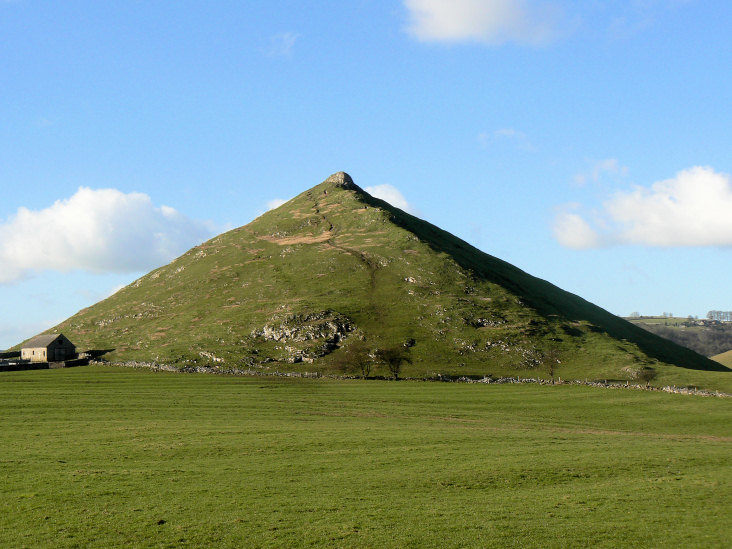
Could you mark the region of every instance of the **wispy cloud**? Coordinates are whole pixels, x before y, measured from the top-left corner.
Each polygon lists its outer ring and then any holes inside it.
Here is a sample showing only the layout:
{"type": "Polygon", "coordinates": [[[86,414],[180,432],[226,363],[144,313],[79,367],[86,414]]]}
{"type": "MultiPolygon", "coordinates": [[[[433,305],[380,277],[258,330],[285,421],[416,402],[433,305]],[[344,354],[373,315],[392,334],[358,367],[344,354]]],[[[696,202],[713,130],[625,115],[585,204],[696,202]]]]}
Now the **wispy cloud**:
{"type": "Polygon", "coordinates": [[[267,54],[274,57],[279,56],[287,56],[291,55],[294,45],[301,35],[291,32],[282,32],[284,33],[279,33],[270,37],[270,43],[268,49],[266,50],[267,54]]]}
{"type": "MultiPolygon", "coordinates": [[[[48,118],[44,117],[39,117],[35,119],[34,124],[36,127],[43,128],[47,128],[52,126],[56,123],[54,121],[48,118]]],[[[1,3],[2,0],[0,0],[1,3]]]]}
{"type": "Polygon", "coordinates": [[[527,151],[533,151],[534,148],[528,137],[525,133],[513,128],[502,128],[489,132],[483,132],[478,135],[478,142],[484,147],[489,147],[492,143],[505,142],[512,143],[518,147],[527,151]]]}
{"type": "Polygon", "coordinates": [[[418,40],[428,42],[478,42],[497,46],[509,42],[528,45],[541,45],[553,41],[560,33],[561,10],[556,3],[533,0],[403,0],[408,13],[409,21],[407,31],[418,40]]]}
{"type": "Polygon", "coordinates": [[[655,25],[658,19],[662,17],[665,13],[696,2],[696,0],[634,0],[627,2],[618,4],[619,9],[617,15],[610,20],[609,28],[610,34],[616,38],[621,38],[633,35],[655,25]]]}
{"type": "Polygon", "coordinates": [[[17,213],[0,226],[0,283],[12,283],[39,271],[52,270],[65,272],[78,269],[95,272],[131,272],[149,269],[172,259],[194,245],[214,235],[213,226],[190,219],[168,206],[155,207],[148,195],[141,193],[124,193],[115,189],[94,189],[82,187],[74,195],[41,210],[18,209],[17,213]]]}
{"type": "Polygon", "coordinates": [[[597,182],[601,180],[603,176],[608,175],[619,177],[626,177],[628,174],[628,168],[620,163],[616,158],[607,158],[592,162],[589,169],[575,174],[574,179],[575,186],[584,186],[588,181],[597,182]]]}
{"type": "Polygon", "coordinates": [[[695,167],[680,172],[673,178],[653,183],[650,187],[637,187],[630,191],[617,193],[605,202],[602,209],[591,222],[575,211],[564,211],[557,215],[553,228],[555,238],[564,246],[576,249],[615,245],[640,245],[656,247],[685,247],[732,246],[732,178],[727,174],[717,172],[709,167],[695,167]]]}

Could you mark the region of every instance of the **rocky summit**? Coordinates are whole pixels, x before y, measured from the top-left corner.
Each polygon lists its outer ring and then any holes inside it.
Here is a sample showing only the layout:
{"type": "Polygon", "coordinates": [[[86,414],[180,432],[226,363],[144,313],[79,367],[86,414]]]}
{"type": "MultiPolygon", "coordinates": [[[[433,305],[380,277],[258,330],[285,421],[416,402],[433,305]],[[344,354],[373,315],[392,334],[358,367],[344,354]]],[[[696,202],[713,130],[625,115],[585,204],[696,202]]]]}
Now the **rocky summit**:
{"type": "Polygon", "coordinates": [[[222,370],[243,369],[266,372],[303,371],[324,373],[416,376],[509,375],[638,379],[650,372],[672,369],[720,370],[723,366],[657,337],[572,294],[485,253],[437,227],[373,197],[358,187],[347,173],[340,172],[246,225],[215,237],[139,279],[107,299],[74,315],[48,332],[63,332],[81,348],[113,349],[108,360],[154,362],[182,368],[206,366],[222,370]]]}

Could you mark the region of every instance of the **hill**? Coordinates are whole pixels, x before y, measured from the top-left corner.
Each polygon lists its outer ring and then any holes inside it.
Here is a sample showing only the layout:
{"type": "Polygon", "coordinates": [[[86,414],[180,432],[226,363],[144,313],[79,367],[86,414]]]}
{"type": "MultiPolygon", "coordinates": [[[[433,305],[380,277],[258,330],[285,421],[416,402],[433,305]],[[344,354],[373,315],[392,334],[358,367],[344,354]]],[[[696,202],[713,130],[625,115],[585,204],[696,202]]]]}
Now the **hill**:
{"type": "Polygon", "coordinates": [[[732,368],[732,350],[713,356],[711,359],[724,365],[732,368]]]}
{"type": "Polygon", "coordinates": [[[651,332],[675,343],[693,350],[700,354],[709,357],[722,353],[732,348],[732,323],[702,320],[690,320],[682,318],[639,317],[628,319],[633,323],[651,332]]]}
{"type": "Polygon", "coordinates": [[[192,249],[169,264],[147,274],[104,301],[81,311],[49,332],[62,331],[81,348],[114,349],[109,359],[165,362],[181,367],[247,368],[265,372],[297,370],[359,374],[359,365],[377,363],[372,373],[388,375],[386,365],[394,356],[404,375],[532,375],[630,380],[651,370],[675,380],[681,372],[730,369],[662,339],[578,297],[483,252],[452,235],[365,193],[342,171],[244,226],[228,232],[192,249]]]}

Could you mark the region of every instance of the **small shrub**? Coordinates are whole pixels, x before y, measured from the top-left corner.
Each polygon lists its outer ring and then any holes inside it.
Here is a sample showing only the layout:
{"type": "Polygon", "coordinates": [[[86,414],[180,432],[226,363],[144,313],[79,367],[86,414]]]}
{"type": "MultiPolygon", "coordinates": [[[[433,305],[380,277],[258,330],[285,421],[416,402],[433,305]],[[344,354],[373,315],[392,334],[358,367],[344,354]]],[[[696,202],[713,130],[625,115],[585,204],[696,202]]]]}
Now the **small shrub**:
{"type": "Polygon", "coordinates": [[[407,349],[403,346],[395,346],[377,350],[376,355],[377,359],[386,365],[389,371],[395,380],[397,380],[403,363],[412,363],[412,362],[407,353],[407,349]]]}
{"type": "Polygon", "coordinates": [[[658,373],[653,367],[645,366],[637,371],[636,376],[637,379],[646,383],[646,387],[649,387],[651,381],[657,377],[658,373]]]}
{"type": "Polygon", "coordinates": [[[336,370],[343,373],[354,373],[358,374],[363,378],[369,377],[373,363],[368,347],[364,341],[356,340],[343,347],[339,352],[335,353],[333,360],[333,365],[336,370]]]}

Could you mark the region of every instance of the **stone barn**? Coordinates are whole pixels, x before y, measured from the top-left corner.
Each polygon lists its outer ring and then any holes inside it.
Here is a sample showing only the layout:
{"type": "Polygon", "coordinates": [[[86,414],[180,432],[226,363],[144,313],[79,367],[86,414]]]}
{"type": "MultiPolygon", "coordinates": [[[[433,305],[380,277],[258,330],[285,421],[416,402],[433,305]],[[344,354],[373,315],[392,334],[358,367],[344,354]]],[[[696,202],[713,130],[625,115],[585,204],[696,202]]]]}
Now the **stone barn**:
{"type": "Polygon", "coordinates": [[[75,358],[76,352],[75,346],[62,334],[47,334],[37,336],[28,341],[21,349],[21,359],[33,362],[52,362],[70,360],[75,358]]]}

